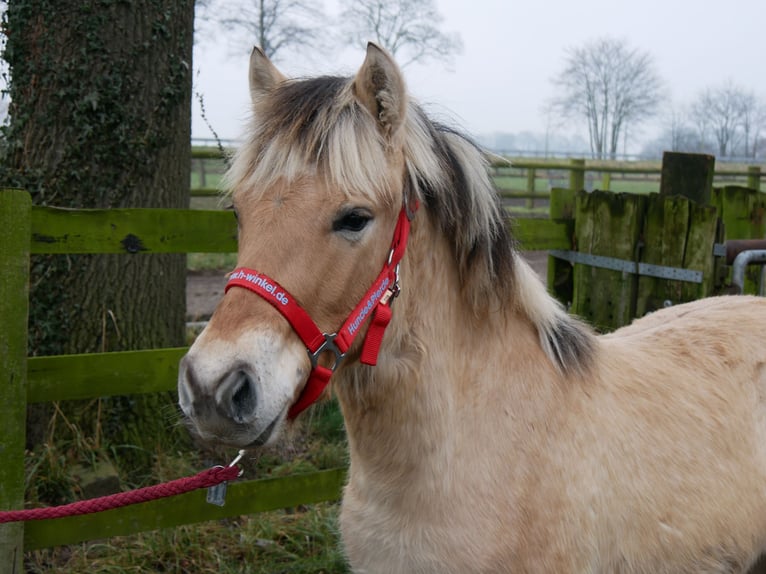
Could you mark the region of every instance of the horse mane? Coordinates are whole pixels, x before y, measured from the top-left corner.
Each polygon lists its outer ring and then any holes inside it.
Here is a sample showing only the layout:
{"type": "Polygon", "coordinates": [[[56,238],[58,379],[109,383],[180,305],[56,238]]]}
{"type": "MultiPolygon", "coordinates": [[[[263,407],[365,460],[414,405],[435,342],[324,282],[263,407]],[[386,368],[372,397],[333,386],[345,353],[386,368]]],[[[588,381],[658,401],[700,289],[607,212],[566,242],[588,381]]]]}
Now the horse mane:
{"type": "MultiPolygon", "coordinates": [[[[407,199],[417,198],[435,219],[445,236],[450,239],[464,296],[478,315],[512,303],[523,310],[537,327],[543,349],[560,371],[583,370],[593,347],[592,336],[586,327],[568,315],[556,301],[547,295],[544,288],[517,254],[507,218],[488,172],[487,156],[471,139],[457,130],[430,119],[418,104],[410,100],[405,121],[399,136],[404,158],[404,192],[407,199]]],[[[390,173],[388,161],[391,143],[384,138],[370,113],[360,104],[354,93],[352,80],[344,77],[322,76],[281,82],[264,98],[254,99],[251,127],[245,143],[238,150],[224,179],[224,189],[247,189],[250,194],[268,188],[280,181],[288,183],[309,175],[318,177],[327,185],[342,191],[393,203],[402,176],[390,173]]]]}

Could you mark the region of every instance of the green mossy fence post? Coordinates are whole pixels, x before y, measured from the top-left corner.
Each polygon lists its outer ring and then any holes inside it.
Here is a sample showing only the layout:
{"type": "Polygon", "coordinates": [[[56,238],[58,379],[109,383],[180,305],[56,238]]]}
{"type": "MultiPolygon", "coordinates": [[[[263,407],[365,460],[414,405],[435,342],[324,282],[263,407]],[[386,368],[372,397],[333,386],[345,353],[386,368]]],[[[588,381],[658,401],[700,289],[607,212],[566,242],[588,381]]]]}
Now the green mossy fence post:
{"type": "Polygon", "coordinates": [[[748,171],[747,180],[747,187],[756,191],[760,191],[761,170],[760,166],[748,166],[747,171],[748,171]]]}
{"type": "MultiPolygon", "coordinates": [[[[653,194],[649,197],[642,235],[643,241],[641,260],[645,263],[682,269],[686,245],[686,239],[689,228],[690,199],[677,195],[669,197],[653,194]]],[[[667,280],[649,276],[640,276],[638,280],[636,315],[640,317],[665,306],[678,304],[681,300],[682,281],[667,280]]],[[[712,243],[709,251],[712,255],[712,243]]]]}
{"type": "MultiPolygon", "coordinates": [[[[18,190],[0,190],[0,300],[0,392],[2,396],[0,403],[0,435],[2,442],[0,449],[0,510],[22,509],[24,500],[24,460],[26,405],[27,320],[28,310],[29,264],[31,213],[31,199],[28,193],[18,190]]],[[[21,574],[22,570],[24,527],[23,523],[0,524],[0,574],[21,574]]]]}
{"type": "Polygon", "coordinates": [[[674,152],[664,152],[662,164],[660,187],[660,195],[667,196],[680,195],[693,200],[702,205],[707,205],[711,203],[715,162],[715,156],[703,154],[693,154],[674,152]]]}
{"type": "Polygon", "coordinates": [[[669,197],[653,194],[649,196],[642,236],[641,262],[656,265],[702,272],[702,283],[665,279],[648,276],[639,276],[635,316],[639,317],[668,305],[675,305],[713,295],[715,283],[715,261],[712,248],[717,240],[718,222],[718,211],[716,207],[697,203],[679,195],[669,197]]]}
{"type": "MultiPolygon", "coordinates": [[[[571,303],[573,290],[572,265],[567,261],[548,255],[547,286],[549,292],[563,304],[567,306],[571,303]]],[[[571,249],[571,241],[574,233],[575,191],[570,189],[552,188],[550,194],[549,218],[554,221],[566,224],[567,232],[570,244],[564,248],[571,249]]]]}
{"type": "MultiPolygon", "coordinates": [[[[591,193],[580,191],[576,195],[575,240],[577,249],[580,253],[631,261],[636,261],[638,255],[636,247],[643,225],[646,197],[630,194],[595,191],[591,193]]],[[[610,331],[628,323],[635,317],[637,280],[637,275],[626,272],[577,263],[574,267],[573,282],[572,312],[585,318],[600,331],[610,331]]]]}
{"type": "Polygon", "coordinates": [[[604,191],[609,191],[611,186],[611,172],[603,172],[602,175],[602,179],[601,190],[604,191]]]}
{"type": "MultiPolygon", "coordinates": [[[[723,226],[723,240],[738,239],[759,239],[764,238],[766,231],[766,195],[753,189],[739,186],[728,186],[714,190],[713,202],[718,208],[723,226]]],[[[758,277],[761,269],[756,266],[751,266],[746,270],[745,281],[745,293],[757,293],[758,277]]],[[[726,269],[721,272],[728,275],[730,271],[726,269]]]]}
{"type": "Polygon", "coordinates": [[[585,185],[585,159],[570,159],[569,186],[570,189],[576,192],[584,189],[585,185]]]}
{"type": "MultiPolygon", "coordinates": [[[[536,170],[535,168],[527,168],[526,179],[526,189],[527,193],[533,195],[535,192],[536,170]]],[[[531,210],[534,206],[534,197],[528,197],[526,200],[526,207],[531,210]]]]}

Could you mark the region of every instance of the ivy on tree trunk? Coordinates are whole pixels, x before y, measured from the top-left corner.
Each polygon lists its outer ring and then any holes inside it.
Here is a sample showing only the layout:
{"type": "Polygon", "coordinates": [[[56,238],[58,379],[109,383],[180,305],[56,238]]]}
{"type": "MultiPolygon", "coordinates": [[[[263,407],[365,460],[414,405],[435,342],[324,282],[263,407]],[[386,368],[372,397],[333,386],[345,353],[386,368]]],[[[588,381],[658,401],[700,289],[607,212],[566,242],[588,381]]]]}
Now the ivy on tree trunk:
{"type": "MultiPolygon", "coordinates": [[[[29,189],[35,204],[70,208],[188,207],[194,0],[93,0],[89,1],[9,0],[4,25],[6,40],[4,56],[10,67],[10,123],[5,128],[0,176],[3,186],[29,189]]],[[[30,355],[111,351],[184,345],[186,255],[141,255],[43,256],[33,258],[30,303],[30,355]]],[[[138,444],[142,436],[157,438],[148,429],[125,433],[133,420],[155,425],[155,432],[168,432],[169,397],[142,399],[114,399],[97,423],[115,443],[126,442],[145,450],[153,444],[138,444]],[[147,408],[164,410],[146,413],[147,408]]],[[[31,438],[39,437],[39,429],[31,428],[31,438]]]]}

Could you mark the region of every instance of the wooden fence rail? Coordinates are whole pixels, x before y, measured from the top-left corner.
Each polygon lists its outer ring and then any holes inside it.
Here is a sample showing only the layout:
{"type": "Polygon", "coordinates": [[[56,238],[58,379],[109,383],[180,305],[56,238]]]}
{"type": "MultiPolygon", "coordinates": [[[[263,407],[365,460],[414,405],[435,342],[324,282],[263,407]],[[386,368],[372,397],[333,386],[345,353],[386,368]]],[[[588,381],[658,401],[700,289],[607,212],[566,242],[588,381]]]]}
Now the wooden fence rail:
{"type": "MultiPolygon", "coordinates": [[[[550,190],[537,190],[539,180],[543,179],[550,183],[552,179],[558,180],[555,187],[567,187],[571,189],[584,189],[587,177],[600,178],[598,188],[603,191],[608,191],[612,188],[614,176],[620,175],[639,176],[652,176],[652,181],[658,182],[662,167],[660,162],[619,162],[606,160],[564,159],[545,159],[510,158],[495,160],[490,166],[494,176],[512,175],[526,181],[523,188],[499,188],[504,197],[527,199],[526,207],[533,208],[535,199],[548,199],[550,190]]],[[[739,165],[719,164],[714,171],[719,184],[734,179],[749,189],[761,190],[762,178],[766,176],[766,172],[760,164],[744,166],[739,165]]],[[[208,147],[194,147],[192,151],[193,165],[198,166],[195,170],[199,175],[199,185],[191,189],[192,196],[200,197],[216,195],[220,191],[207,182],[206,160],[219,160],[223,167],[223,155],[219,149],[208,147]]]]}

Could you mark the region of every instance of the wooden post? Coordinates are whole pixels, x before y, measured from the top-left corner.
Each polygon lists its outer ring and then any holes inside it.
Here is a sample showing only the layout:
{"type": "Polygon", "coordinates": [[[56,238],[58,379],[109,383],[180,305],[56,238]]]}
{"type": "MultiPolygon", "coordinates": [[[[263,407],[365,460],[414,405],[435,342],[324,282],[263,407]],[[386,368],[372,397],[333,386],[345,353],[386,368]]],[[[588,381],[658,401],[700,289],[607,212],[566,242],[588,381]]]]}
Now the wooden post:
{"type": "MultiPolygon", "coordinates": [[[[751,189],[739,186],[727,186],[715,189],[714,198],[723,227],[724,239],[762,239],[766,233],[766,205],[762,199],[762,194],[751,189]]],[[[745,292],[750,294],[757,293],[758,277],[759,271],[758,267],[751,267],[746,271],[745,292]]]]}
{"type": "Polygon", "coordinates": [[[583,190],[585,187],[585,159],[570,159],[569,188],[576,192],[583,190]]]}
{"type": "MultiPolygon", "coordinates": [[[[643,225],[646,197],[632,194],[595,191],[591,193],[579,191],[576,198],[575,227],[575,242],[580,253],[631,261],[637,260],[636,246],[643,225]]],[[[571,312],[590,321],[599,331],[610,331],[627,324],[635,317],[636,295],[638,280],[637,275],[617,270],[575,263],[573,274],[573,290],[571,312]]]]}
{"type": "Polygon", "coordinates": [[[761,167],[756,165],[757,166],[748,166],[747,185],[748,189],[749,188],[760,192],[761,167]]]}
{"type": "MultiPolygon", "coordinates": [[[[536,172],[535,168],[527,168],[527,174],[526,191],[530,194],[535,194],[535,188],[536,172]]],[[[534,207],[534,197],[528,197],[526,201],[526,208],[530,209],[534,207]]]]}
{"type": "MultiPolygon", "coordinates": [[[[0,190],[0,298],[0,381],[0,436],[2,440],[0,451],[0,510],[22,509],[24,500],[24,459],[26,412],[26,388],[27,334],[31,201],[29,193],[19,190],[0,190]]],[[[24,527],[23,523],[0,524],[0,574],[20,574],[22,570],[24,527]]]]}
{"type": "Polygon", "coordinates": [[[611,172],[603,172],[602,175],[602,181],[601,190],[604,191],[608,191],[610,190],[611,182],[611,172]]]}
{"type": "Polygon", "coordinates": [[[714,156],[703,154],[691,154],[675,152],[664,152],[661,172],[660,195],[666,196],[681,195],[703,205],[711,204],[715,160],[714,156]]]}
{"type": "MultiPolygon", "coordinates": [[[[573,286],[572,265],[568,262],[549,255],[546,275],[548,292],[566,306],[572,302],[573,286]]],[[[567,236],[571,239],[574,233],[574,223],[575,201],[576,192],[570,189],[554,188],[550,191],[549,219],[566,223],[568,228],[567,236]]]]}

